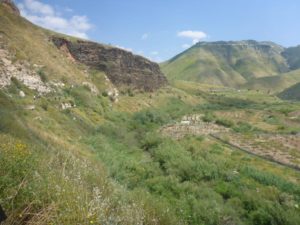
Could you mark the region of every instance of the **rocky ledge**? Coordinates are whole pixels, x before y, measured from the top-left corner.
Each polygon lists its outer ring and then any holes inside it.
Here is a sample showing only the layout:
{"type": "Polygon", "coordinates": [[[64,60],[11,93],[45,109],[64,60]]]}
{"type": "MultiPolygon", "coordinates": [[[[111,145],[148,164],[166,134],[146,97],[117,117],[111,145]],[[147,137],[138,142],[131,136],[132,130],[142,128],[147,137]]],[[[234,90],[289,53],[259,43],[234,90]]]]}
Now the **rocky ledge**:
{"type": "Polygon", "coordinates": [[[73,58],[77,61],[98,70],[105,72],[112,83],[119,87],[122,86],[129,86],[133,88],[148,91],[153,91],[167,84],[167,79],[161,71],[158,64],[154,63],[143,57],[135,55],[130,52],[117,48],[96,43],[88,41],[79,40],[75,41],[70,41],[64,38],[58,37],[52,37],[52,41],[58,48],[66,50],[67,49],[73,58]]]}

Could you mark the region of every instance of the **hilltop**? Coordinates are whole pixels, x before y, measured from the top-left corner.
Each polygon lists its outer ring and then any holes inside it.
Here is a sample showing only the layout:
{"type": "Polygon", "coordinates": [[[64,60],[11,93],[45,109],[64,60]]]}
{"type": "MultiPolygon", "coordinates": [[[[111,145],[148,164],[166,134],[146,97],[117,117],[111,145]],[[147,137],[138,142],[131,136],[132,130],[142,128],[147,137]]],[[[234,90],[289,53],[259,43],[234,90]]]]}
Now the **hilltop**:
{"type": "Polygon", "coordinates": [[[220,85],[228,87],[252,89],[262,90],[271,93],[282,91],[300,80],[299,65],[300,52],[298,47],[285,48],[272,42],[260,42],[249,40],[248,41],[210,42],[200,42],[183,52],[169,60],[161,64],[161,68],[170,80],[182,80],[214,85],[220,85]]]}
{"type": "Polygon", "coordinates": [[[284,48],[271,42],[258,42],[249,40],[251,41],[223,42],[199,42],[189,49],[162,64],[162,68],[169,79],[177,79],[233,87],[243,84],[250,80],[257,78],[276,75],[288,71],[288,65],[285,59],[281,54],[284,48]]]}

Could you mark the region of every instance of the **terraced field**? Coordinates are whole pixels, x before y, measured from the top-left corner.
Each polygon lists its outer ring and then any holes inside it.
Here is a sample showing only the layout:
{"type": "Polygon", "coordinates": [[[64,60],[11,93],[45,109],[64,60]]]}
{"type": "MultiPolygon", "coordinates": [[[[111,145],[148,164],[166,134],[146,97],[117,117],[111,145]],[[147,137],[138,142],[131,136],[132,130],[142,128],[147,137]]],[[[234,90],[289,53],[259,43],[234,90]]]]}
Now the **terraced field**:
{"type": "Polygon", "coordinates": [[[232,146],[242,150],[256,155],[275,162],[300,170],[300,135],[278,135],[280,134],[272,135],[268,134],[254,135],[244,135],[231,132],[229,133],[220,133],[213,136],[218,139],[232,146]]]}

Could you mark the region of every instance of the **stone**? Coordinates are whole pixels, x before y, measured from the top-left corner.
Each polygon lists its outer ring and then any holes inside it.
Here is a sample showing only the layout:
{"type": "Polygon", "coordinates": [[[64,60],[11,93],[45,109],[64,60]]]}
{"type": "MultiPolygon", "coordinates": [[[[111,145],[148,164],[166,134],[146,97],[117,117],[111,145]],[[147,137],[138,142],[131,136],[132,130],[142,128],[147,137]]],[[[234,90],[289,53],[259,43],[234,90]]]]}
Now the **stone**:
{"type": "Polygon", "coordinates": [[[52,90],[48,85],[43,82],[42,81],[40,77],[36,72],[31,70],[31,66],[28,62],[24,61],[18,61],[13,63],[12,56],[9,52],[8,50],[3,48],[4,49],[0,49],[0,88],[8,86],[11,84],[11,78],[15,78],[29,88],[29,89],[36,90],[40,93],[48,93],[52,91],[52,90]]]}
{"type": "Polygon", "coordinates": [[[70,103],[61,103],[61,109],[64,110],[71,108],[72,108],[72,104],[70,103]]]}
{"type": "Polygon", "coordinates": [[[35,105],[28,105],[24,108],[27,110],[35,110],[35,105]]]}
{"type": "Polygon", "coordinates": [[[25,97],[25,93],[22,91],[20,91],[19,94],[20,97],[24,98],[25,97]]]}
{"type": "Polygon", "coordinates": [[[90,89],[91,93],[95,95],[99,94],[99,92],[96,86],[93,84],[89,82],[83,82],[82,84],[90,89]]]}

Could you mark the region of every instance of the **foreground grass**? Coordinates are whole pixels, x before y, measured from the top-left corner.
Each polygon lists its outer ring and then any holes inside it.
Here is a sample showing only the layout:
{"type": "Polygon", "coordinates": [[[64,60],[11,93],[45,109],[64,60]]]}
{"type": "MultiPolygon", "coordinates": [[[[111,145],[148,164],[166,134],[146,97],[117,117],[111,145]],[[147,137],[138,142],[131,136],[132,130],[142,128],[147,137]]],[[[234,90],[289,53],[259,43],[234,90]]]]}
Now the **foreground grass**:
{"type": "MultiPolygon", "coordinates": [[[[275,116],[263,118],[265,122],[279,126],[286,123],[285,119],[291,111],[297,111],[299,106],[280,101],[274,101],[266,95],[265,104],[257,94],[252,92],[242,96],[233,91],[215,94],[210,94],[196,89],[188,93],[178,90],[164,90],[150,98],[148,94],[139,93],[134,96],[121,96],[120,105],[110,106],[109,101],[105,96],[93,96],[88,89],[78,86],[72,88],[68,86],[54,95],[48,95],[32,101],[34,92],[14,83],[7,92],[0,92],[0,144],[0,201],[9,216],[6,224],[170,224],[286,224],[299,224],[300,189],[299,185],[300,175],[295,172],[233,150],[206,137],[188,136],[177,142],[156,132],[161,126],[179,120],[183,115],[197,113],[204,114],[207,120],[215,121],[237,132],[244,133],[266,132],[255,127],[252,122],[242,123],[229,117],[226,112],[246,111],[253,110],[267,115],[271,113],[275,116]],[[61,101],[75,102],[76,108],[62,110],[57,107],[61,101]],[[150,102],[154,99],[153,105],[137,105],[142,99],[150,102]],[[23,110],[27,104],[35,104],[35,111],[23,110]],[[19,89],[25,90],[26,98],[18,97],[19,89]],[[130,109],[126,110],[126,102],[130,104],[130,109]],[[197,104],[199,98],[202,104],[197,104]],[[132,106],[137,107],[130,111],[132,106]]],[[[279,132],[290,132],[288,128],[279,132]]]]}
{"type": "MultiPolygon", "coordinates": [[[[228,123],[228,117],[217,118],[214,111],[239,110],[246,110],[254,106],[260,111],[259,103],[252,98],[246,101],[229,96],[233,100],[229,105],[217,96],[202,95],[207,101],[200,105],[190,105],[189,98],[182,98],[176,94],[161,93],[160,105],[135,112],[120,112],[118,106],[111,108],[105,98],[92,96],[87,90],[80,87],[62,92],[60,96],[76,102],[76,108],[65,111],[57,110],[55,96],[49,96],[35,101],[37,108],[34,112],[23,111],[22,105],[29,104],[32,93],[28,90],[26,99],[17,98],[18,91],[11,87],[12,99],[2,92],[0,96],[1,105],[6,106],[0,109],[1,117],[0,147],[1,151],[0,164],[0,201],[9,216],[6,224],[168,224],[290,224],[299,224],[300,189],[299,185],[300,175],[295,172],[230,149],[206,137],[198,137],[188,136],[178,142],[163,136],[156,132],[162,125],[176,121],[184,115],[194,113],[202,113],[213,120],[228,124],[237,132],[262,132],[253,128],[251,124],[228,123]]],[[[267,106],[276,112],[281,113],[283,105],[269,102],[267,106]]],[[[141,96],[132,96],[132,102],[141,96]]],[[[195,99],[199,93],[194,92],[195,99]]]]}

